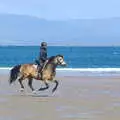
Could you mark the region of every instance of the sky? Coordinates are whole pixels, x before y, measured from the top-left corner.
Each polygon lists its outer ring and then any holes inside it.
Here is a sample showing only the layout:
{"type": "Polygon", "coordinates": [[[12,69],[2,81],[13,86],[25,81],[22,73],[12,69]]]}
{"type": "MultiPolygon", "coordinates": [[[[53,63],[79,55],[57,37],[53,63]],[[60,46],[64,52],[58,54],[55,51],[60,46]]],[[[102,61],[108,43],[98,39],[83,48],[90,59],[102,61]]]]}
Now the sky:
{"type": "Polygon", "coordinates": [[[0,13],[6,13],[21,14],[30,15],[45,19],[52,20],[59,20],[78,19],[86,19],[101,18],[120,17],[120,0],[0,0],[0,13]]]}

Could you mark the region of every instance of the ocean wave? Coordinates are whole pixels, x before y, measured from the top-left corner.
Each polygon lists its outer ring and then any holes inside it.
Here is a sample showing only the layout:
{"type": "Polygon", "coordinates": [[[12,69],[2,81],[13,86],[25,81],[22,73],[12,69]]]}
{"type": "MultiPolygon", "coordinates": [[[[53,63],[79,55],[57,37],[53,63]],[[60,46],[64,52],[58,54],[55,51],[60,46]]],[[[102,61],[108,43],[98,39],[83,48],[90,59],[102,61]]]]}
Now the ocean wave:
{"type": "MultiPolygon", "coordinates": [[[[114,71],[119,72],[120,72],[120,68],[57,68],[57,71],[74,71],[87,72],[116,72],[114,71]]],[[[13,68],[11,67],[0,67],[0,70],[10,70],[13,68]]]]}
{"type": "Polygon", "coordinates": [[[61,71],[75,71],[88,72],[114,72],[112,71],[120,72],[120,68],[59,68],[56,70],[61,71]]]}

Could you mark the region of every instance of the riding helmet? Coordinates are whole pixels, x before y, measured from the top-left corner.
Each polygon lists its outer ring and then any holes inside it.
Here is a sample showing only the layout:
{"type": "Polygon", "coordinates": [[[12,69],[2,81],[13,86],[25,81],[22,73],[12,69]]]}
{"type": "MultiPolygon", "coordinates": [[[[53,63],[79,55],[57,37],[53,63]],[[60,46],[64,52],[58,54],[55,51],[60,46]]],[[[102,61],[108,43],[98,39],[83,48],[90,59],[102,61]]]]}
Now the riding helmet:
{"type": "Polygon", "coordinates": [[[46,42],[42,42],[41,45],[42,47],[46,47],[47,45],[47,43],[46,42]]]}

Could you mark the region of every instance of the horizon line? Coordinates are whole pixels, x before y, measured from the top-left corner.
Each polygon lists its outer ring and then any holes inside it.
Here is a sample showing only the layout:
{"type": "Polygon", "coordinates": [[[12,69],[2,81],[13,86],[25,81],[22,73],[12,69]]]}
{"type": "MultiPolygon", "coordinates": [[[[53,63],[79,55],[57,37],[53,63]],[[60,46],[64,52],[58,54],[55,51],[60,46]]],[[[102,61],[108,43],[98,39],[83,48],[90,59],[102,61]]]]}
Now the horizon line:
{"type": "MultiPolygon", "coordinates": [[[[48,47],[120,47],[120,45],[48,45],[48,47]]],[[[11,46],[16,47],[33,47],[31,46],[36,47],[41,46],[39,45],[0,45],[0,47],[10,47],[8,46],[13,47],[11,46]]],[[[48,42],[48,44],[49,44],[49,43],[48,42]]]]}
{"type": "Polygon", "coordinates": [[[75,20],[96,20],[100,19],[98,20],[103,19],[115,19],[120,18],[120,16],[107,17],[103,17],[95,18],[96,17],[88,18],[75,18],[61,19],[51,19],[43,18],[38,16],[26,14],[18,13],[19,14],[15,13],[2,13],[1,11],[0,15],[11,15],[22,16],[26,16],[35,18],[43,20],[52,21],[62,21],[75,20]]]}

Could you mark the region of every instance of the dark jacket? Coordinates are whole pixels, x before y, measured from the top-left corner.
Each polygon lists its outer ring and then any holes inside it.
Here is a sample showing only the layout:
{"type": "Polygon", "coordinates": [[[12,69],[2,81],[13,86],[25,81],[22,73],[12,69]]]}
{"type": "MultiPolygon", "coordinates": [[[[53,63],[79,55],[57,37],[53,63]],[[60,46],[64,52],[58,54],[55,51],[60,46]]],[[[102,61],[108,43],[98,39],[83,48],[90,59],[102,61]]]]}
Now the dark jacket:
{"type": "Polygon", "coordinates": [[[42,47],[41,45],[40,50],[39,56],[38,60],[35,61],[37,64],[42,66],[43,64],[47,59],[47,48],[46,47],[42,47]]]}
{"type": "Polygon", "coordinates": [[[40,47],[40,55],[38,56],[40,56],[39,60],[44,63],[47,59],[47,48],[43,47],[40,47]]]}

